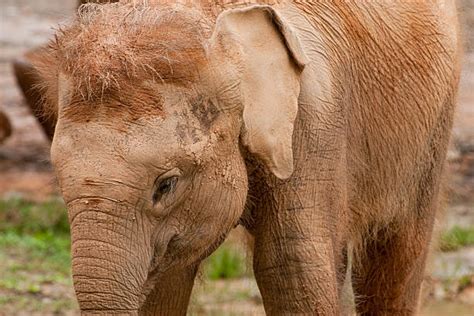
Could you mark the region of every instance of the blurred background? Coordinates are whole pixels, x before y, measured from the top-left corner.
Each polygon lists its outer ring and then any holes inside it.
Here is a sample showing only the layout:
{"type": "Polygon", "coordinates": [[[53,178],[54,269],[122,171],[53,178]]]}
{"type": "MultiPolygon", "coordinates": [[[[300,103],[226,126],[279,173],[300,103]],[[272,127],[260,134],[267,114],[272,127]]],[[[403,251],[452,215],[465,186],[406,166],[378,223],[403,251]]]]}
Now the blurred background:
{"type": "MultiPolygon", "coordinates": [[[[13,75],[12,60],[20,57],[30,49],[45,44],[54,32],[54,27],[68,19],[76,9],[76,0],[0,0],[0,282],[0,315],[79,315],[70,278],[69,237],[66,211],[57,191],[49,159],[49,141],[25,101],[13,75]]],[[[444,217],[439,221],[440,241],[433,254],[430,266],[426,276],[423,316],[457,315],[473,315],[474,305],[474,0],[459,0],[460,14],[466,48],[457,113],[452,143],[449,153],[449,200],[444,217]]],[[[251,271],[251,259],[247,255],[243,232],[237,229],[219,249],[204,264],[194,291],[190,311],[190,315],[263,315],[263,309],[260,296],[251,271]]]]}

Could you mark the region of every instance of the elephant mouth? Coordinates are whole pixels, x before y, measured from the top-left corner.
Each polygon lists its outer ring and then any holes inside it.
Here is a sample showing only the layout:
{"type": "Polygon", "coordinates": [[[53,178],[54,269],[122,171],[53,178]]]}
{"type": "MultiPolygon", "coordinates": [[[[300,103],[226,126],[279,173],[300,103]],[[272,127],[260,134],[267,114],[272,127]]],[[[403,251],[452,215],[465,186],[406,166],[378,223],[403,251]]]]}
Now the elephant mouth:
{"type": "Polygon", "coordinates": [[[143,286],[142,293],[142,300],[144,301],[145,297],[149,295],[154,288],[155,285],[161,274],[167,270],[167,267],[163,266],[163,262],[168,249],[169,249],[173,242],[175,242],[177,238],[177,234],[176,233],[171,236],[168,242],[163,243],[157,242],[154,248],[154,252],[150,261],[147,278],[143,286]]]}
{"type": "Polygon", "coordinates": [[[197,260],[199,262],[205,259],[210,255],[224,242],[227,237],[229,233],[230,232],[224,232],[211,244],[209,246],[206,250],[197,260]]]}
{"type": "Polygon", "coordinates": [[[162,267],[163,260],[165,256],[170,245],[176,238],[176,235],[173,235],[169,241],[164,245],[160,243],[160,244],[155,245],[154,250],[154,252],[149,265],[148,274],[149,276],[163,271],[163,265],[162,267]]]}

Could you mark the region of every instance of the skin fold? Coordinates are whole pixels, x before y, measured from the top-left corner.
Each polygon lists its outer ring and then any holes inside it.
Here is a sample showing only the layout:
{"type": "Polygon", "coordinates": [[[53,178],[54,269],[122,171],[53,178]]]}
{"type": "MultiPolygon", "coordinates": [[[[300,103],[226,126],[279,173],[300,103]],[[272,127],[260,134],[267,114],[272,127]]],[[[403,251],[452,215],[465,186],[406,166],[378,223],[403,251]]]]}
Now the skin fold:
{"type": "Polygon", "coordinates": [[[72,272],[78,301],[83,315],[185,315],[198,264],[219,246],[231,229],[240,223],[254,236],[254,270],[267,315],[344,315],[341,299],[348,258],[352,256],[352,279],[358,315],[416,315],[425,263],[442,191],[442,175],[451,127],[459,75],[459,44],[456,13],[453,1],[399,2],[237,1],[130,1],[81,7],[77,20],[59,32],[55,40],[36,55],[34,65],[41,82],[40,94],[46,102],[45,111],[57,119],[51,154],[63,196],[68,207],[72,238],[72,272]]]}

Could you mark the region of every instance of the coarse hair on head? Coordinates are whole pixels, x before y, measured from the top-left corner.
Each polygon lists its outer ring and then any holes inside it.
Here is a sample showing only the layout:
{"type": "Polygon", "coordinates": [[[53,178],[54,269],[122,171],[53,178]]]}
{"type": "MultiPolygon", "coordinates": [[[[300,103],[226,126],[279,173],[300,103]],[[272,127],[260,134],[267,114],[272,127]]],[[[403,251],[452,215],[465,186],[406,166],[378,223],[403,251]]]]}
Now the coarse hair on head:
{"type": "Polygon", "coordinates": [[[54,39],[36,60],[37,69],[45,80],[42,89],[46,98],[58,92],[57,77],[60,72],[71,81],[74,95],[84,101],[91,101],[106,98],[109,93],[120,93],[121,90],[130,89],[133,84],[143,81],[168,82],[182,84],[193,81],[197,76],[199,67],[207,62],[204,41],[209,31],[208,22],[198,13],[188,8],[181,10],[176,7],[152,6],[137,4],[112,3],[107,5],[95,4],[87,4],[80,7],[76,19],[69,25],[59,29],[54,39]]]}

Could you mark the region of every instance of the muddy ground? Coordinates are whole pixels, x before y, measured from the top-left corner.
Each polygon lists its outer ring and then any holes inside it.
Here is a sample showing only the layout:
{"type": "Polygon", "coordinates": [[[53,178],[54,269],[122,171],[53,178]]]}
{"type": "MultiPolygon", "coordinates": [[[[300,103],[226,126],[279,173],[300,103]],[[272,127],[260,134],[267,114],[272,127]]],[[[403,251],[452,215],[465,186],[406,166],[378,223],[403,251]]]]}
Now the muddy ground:
{"type": "MultiPolygon", "coordinates": [[[[49,144],[31,113],[25,105],[12,73],[10,61],[29,49],[45,43],[54,32],[53,27],[69,18],[75,7],[75,0],[0,0],[0,110],[6,113],[12,121],[14,133],[4,144],[0,145],[0,198],[21,197],[40,201],[56,194],[55,181],[49,161],[49,144]]],[[[465,56],[458,105],[451,149],[449,154],[450,194],[450,204],[445,218],[439,225],[445,227],[457,225],[469,227],[474,226],[474,38],[474,0],[463,0],[461,4],[461,12],[467,51],[465,56]]],[[[443,254],[435,253],[433,262],[429,306],[424,315],[462,315],[468,305],[474,303],[474,289],[469,288],[461,293],[452,294],[443,286],[438,285],[448,277],[474,275],[474,248],[466,248],[458,252],[443,254]]],[[[255,315],[263,313],[256,285],[251,278],[228,282],[222,281],[201,285],[198,290],[199,294],[194,297],[196,314],[228,314],[255,315]],[[242,301],[229,294],[225,296],[229,288],[231,293],[247,292],[250,298],[242,301]],[[221,311],[234,311],[224,313],[216,312],[214,306],[222,307],[221,311]]],[[[59,297],[73,297],[70,285],[60,286],[45,290],[45,297],[53,301],[59,297]]],[[[29,314],[22,311],[22,306],[9,306],[8,315],[29,314]]],[[[75,314],[75,305],[59,313],[75,314]]],[[[37,315],[48,315],[48,313],[39,311],[37,315]]]]}

